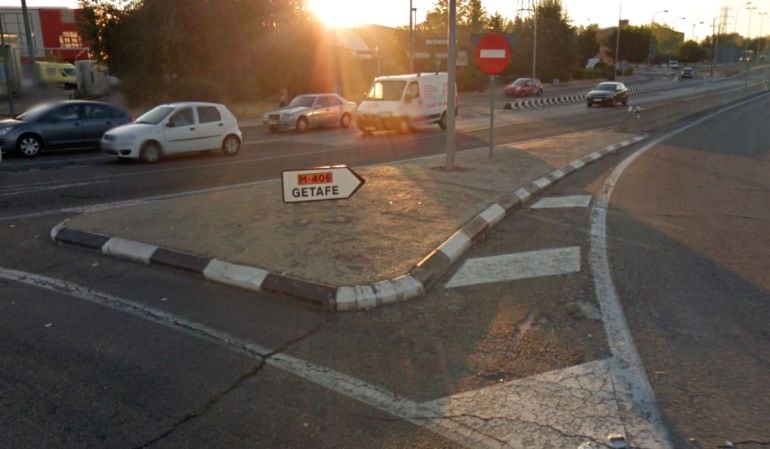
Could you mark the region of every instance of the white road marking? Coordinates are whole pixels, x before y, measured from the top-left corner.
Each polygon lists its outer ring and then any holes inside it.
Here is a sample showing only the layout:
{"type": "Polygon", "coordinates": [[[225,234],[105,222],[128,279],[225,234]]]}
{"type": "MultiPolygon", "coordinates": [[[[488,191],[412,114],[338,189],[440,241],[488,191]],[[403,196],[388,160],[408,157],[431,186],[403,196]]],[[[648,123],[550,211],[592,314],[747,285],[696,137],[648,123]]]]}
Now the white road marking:
{"type": "Polygon", "coordinates": [[[143,304],[94,290],[66,281],[26,272],[0,267],[0,278],[51,291],[123,312],[189,335],[224,346],[239,352],[262,359],[269,365],[282,370],[414,424],[428,429],[446,438],[469,447],[491,449],[499,448],[491,438],[472,430],[456,431],[465,429],[464,425],[452,430],[433,422],[436,417],[415,402],[392,393],[382,388],[328,368],[310,363],[284,353],[279,353],[258,344],[143,304]]]}
{"type": "Polygon", "coordinates": [[[529,207],[533,209],[558,208],[565,208],[588,207],[592,197],[591,195],[571,195],[573,196],[544,197],[529,207]]]}
{"type": "Polygon", "coordinates": [[[2,193],[0,193],[0,197],[4,197],[20,195],[46,191],[64,189],[74,187],[90,185],[108,182],[108,180],[102,180],[104,181],[88,182],[81,182],[60,184],[56,185],[40,186],[30,186],[26,188],[22,187],[3,189],[2,193]]]}
{"type": "Polygon", "coordinates": [[[580,247],[567,247],[518,253],[471,259],[467,259],[445,286],[449,288],[471,285],[508,281],[547,276],[573,273],[580,271],[580,247]]]}
{"type": "Polygon", "coordinates": [[[668,433],[656,405],[654,392],[646,375],[642,361],[629,330],[612,276],[608,253],[606,216],[612,193],[624,170],[645,152],[664,141],[722,113],[766,97],[770,94],[763,94],[726,107],[657,138],[633,153],[617,166],[608,177],[597,197],[591,212],[590,264],[592,269],[597,300],[600,306],[604,327],[611,353],[618,362],[613,372],[614,381],[618,394],[618,403],[624,422],[629,429],[629,436],[633,447],[669,449],[673,447],[670,441],[668,433]]]}

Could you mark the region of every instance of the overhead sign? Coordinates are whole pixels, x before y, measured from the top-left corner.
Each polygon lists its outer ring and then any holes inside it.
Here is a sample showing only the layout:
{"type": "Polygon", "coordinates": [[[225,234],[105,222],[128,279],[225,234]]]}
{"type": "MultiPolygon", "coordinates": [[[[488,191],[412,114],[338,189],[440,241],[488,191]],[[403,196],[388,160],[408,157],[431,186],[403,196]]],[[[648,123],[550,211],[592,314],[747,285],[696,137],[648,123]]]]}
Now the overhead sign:
{"type": "Polygon", "coordinates": [[[484,72],[490,75],[500,74],[507,67],[510,62],[511,54],[510,46],[507,40],[503,35],[492,33],[488,33],[481,37],[476,46],[476,61],[480,69],[484,72]]]}
{"type": "Polygon", "coordinates": [[[286,170],[282,172],[283,202],[288,203],[349,199],[366,181],[344,164],[337,166],[329,166],[300,170],[286,170]]]}

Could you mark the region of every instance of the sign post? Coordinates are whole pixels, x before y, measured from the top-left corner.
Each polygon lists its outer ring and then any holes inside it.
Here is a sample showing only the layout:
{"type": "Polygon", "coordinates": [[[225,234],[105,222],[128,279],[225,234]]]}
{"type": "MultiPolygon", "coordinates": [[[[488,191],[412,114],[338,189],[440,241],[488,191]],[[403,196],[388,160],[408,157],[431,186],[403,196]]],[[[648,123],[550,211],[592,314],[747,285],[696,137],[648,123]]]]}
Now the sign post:
{"type": "MultiPolygon", "coordinates": [[[[346,165],[338,165],[296,170],[283,170],[282,175],[282,191],[284,203],[299,203],[319,201],[333,201],[332,208],[332,218],[336,223],[338,216],[338,209],[337,200],[347,199],[357,192],[359,188],[365,184],[365,180],[346,165]]],[[[299,221],[298,213],[295,209],[294,214],[295,223],[299,221]]]]}
{"type": "Polygon", "coordinates": [[[481,70],[490,76],[490,116],[489,139],[489,157],[493,158],[494,138],[494,111],[495,81],[496,75],[502,72],[508,66],[511,56],[510,46],[507,39],[502,35],[493,33],[489,33],[482,36],[476,46],[476,58],[477,64],[481,70]]]}

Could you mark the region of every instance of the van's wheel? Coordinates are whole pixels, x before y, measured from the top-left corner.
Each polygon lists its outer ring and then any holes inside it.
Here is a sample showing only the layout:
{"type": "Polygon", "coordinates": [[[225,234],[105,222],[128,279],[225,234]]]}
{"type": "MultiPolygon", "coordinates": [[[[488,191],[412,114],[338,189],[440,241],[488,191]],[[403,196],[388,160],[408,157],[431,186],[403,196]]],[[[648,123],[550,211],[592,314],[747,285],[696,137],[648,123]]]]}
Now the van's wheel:
{"type": "Polygon", "coordinates": [[[231,156],[236,155],[240,149],[241,143],[239,138],[233,135],[228,135],[223,141],[221,150],[224,155],[231,156]]]}
{"type": "Polygon", "coordinates": [[[28,158],[33,158],[37,156],[43,148],[43,144],[41,138],[33,134],[25,134],[20,137],[17,146],[18,151],[28,158]]]}
{"type": "Polygon", "coordinates": [[[295,127],[298,132],[306,132],[309,126],[307,117],[300,117],[297,121],[295,127]]]}
{"type": "Polygon", "coordinates": [[[627,99],[624,99],[622,102],[622,103],[625,107],[627,104],[627,99]]]}
{"type": "Polygon", "coordinates": [[[162,151],[158,143],[150,141],[144,144],[141,149],[140,156],[143,161],[149,163],[154,163],[160,160],[162,155],[162,151]]]}
{"type": "Polygon", "coordinates": [[[341,118],[340,121],[340,127],[343,128],[347,128],[350,126],[351,122],[351,118],[350,114],[346,113],[344,113],[341,118]]]}
{"type": "Polygon", "coordinates": [[[446,112],[442,113],[441,117],[438,123],[439,126],[441,130],[446,130],[447,128],[447,121],[446,112]]]}

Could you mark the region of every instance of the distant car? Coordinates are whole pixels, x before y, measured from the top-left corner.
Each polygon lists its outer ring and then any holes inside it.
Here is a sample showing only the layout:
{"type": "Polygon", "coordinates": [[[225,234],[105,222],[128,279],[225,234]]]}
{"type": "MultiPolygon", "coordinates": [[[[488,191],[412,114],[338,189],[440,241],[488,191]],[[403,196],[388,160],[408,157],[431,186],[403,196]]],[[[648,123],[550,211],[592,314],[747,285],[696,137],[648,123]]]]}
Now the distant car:
{"type": "Polygon", "coordinates": [[[28,157],[35,157],[44,150],[98,148],[100,140],[105,131],[123,124],[129,123],[132,119],[127,112],[115,106],[99,102],[76,100],[41,104],[30,109],[14,118],[0,121],[0,150],[8,152],[16,151],[28,157]]]}
{"type": "Polygon", "coordinates": [[[101,141],[102,152],[122,158],[141,159],[147,162],[155,162],[164,156],[189,152],[196,152],[210,150],[219,150],[226,155],[234,155],[238,153],[242,139],[242,134],[232,113],[223,104],[200,102],[179,102],[158,106],[142,115],[133,123],[118,127],[104,134],[101,141]]]}
{"type": "Polygon", "coordinates": [[[690,67],[686,67],[682,69],[681,78],[693,78],[693,69],[690,67]]]}
{"type": "Polygon", "coordinates": [[[618,103],[627,104],[629,96],[629,91],[623,83],[619,82],[602,82],[593,88],[586,96],[586,103],[587,107],[591,107],[594,105],[604,105],[613,106],[618,103]]]}
{"type": "Polygon", "coordinates": [[[272,132],[276,132],[282,129],[295,129],[299,132],[303,132],[312,127],[338,126],[344,128],[348,128],[353,120],[357,106],[355,102],[348,101],[339,95],[331,93],[324,93],[320,94],[306,94],[295,97],[286,107],[264,114],[263,123],[272,132]]]}
{"type": "Polygon", "coordinates": [[[679,69],[679,64],[678,60],[672,60],[674,59],[670,60],[669,59],[668,66],[671,69],[679,69]]]}
{"type": "Polygon", "coordinates": [[[505,96],[514,97],[539,96],[543,96],[543,86],[539,79],[533,78],[519,78],[505,87],[504,92],[505,96]]]}

